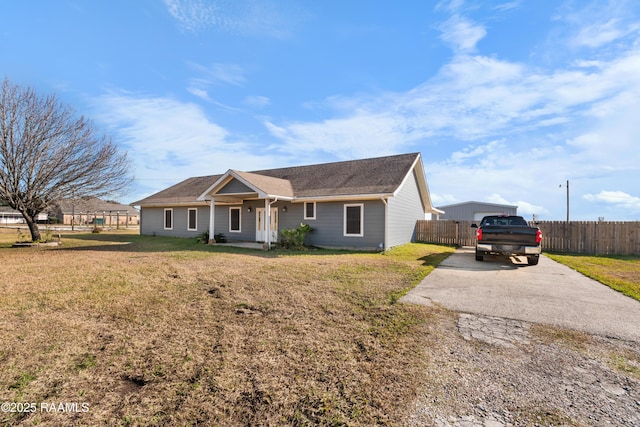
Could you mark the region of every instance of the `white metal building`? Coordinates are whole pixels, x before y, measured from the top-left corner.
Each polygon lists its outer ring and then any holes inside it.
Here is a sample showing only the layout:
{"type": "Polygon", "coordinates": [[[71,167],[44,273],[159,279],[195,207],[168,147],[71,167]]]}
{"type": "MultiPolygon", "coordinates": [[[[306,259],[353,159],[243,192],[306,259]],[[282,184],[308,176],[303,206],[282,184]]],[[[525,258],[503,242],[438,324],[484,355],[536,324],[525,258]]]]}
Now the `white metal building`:
{"type": "Polygon", "coordinates": [[[480,221],[485,215],[517,215],[517,205],[506,205],[483,202],[470,201],[461,203],[442,206],[438,206],[437,209],[444,211],[446,213],[439,215],[439,219],[444,220],[471,221],[480,221]]]}

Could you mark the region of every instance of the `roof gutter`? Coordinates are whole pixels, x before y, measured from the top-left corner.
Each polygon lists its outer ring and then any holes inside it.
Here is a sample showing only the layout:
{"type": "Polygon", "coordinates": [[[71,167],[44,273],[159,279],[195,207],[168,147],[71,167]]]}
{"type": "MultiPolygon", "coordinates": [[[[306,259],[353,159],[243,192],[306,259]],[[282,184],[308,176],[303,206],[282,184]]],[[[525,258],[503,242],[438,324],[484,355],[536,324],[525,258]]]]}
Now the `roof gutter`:
{"type": "Polygon", "coordinates": [[[322,202],[352,200],[370,200],[387,199],[394,196],[392,193],[379,193],[375,194],[358,194],[344,195],[332,196],[334,195],[326,196],[310,196],[296,197],[292,199],[292,203],[314,202],[315,201],[322,202]]]}

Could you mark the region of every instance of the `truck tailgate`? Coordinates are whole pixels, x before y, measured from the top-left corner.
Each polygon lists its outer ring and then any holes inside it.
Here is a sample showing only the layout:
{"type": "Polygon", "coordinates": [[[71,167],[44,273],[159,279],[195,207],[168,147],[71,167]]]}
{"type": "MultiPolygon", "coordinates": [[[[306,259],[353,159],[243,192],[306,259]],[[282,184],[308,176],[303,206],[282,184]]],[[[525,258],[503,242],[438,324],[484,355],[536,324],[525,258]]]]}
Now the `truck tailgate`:
{"type": "Polygon", "coordinates": [[[529,245],[536,246],[536,229],[527,227],[509,226],[484,226],[482,232],[482,243],[504,244],[507,245],[513,244],[522,245],[529,245]]]}

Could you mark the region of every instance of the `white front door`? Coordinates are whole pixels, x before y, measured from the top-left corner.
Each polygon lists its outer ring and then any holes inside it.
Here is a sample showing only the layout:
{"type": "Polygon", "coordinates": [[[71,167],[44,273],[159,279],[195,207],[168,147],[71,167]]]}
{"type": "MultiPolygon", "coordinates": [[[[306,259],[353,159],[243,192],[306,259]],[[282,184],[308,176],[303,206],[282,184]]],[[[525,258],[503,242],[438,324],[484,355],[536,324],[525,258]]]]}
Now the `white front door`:
{"type": "MultiPolygon", "coordinates": [[[[266,212],[265,208],[256,208],[256,241],[261,242],[267,242],[266,212]]],[[[271,242],[276,242],[278,235],[278,208],[272,207],[270,210],[270,225],[269,229],[271,233],[271,242]]]]}

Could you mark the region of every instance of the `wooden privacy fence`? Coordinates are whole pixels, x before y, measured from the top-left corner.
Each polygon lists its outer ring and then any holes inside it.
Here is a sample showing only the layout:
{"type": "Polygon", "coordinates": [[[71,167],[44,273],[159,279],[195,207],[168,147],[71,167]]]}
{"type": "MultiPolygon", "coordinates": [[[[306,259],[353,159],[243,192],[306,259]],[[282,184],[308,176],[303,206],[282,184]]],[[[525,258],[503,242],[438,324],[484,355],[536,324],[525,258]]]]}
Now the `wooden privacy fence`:
{"type": "Polygon", "coordinates": [[[416,241],[439,244],[465,246],[475,246],[476,238],[476,229],[471,227],[472,221],[441,220],[418,220],[416,226],[416,241]]]}
{"type": "MultiPolygon", "coordinates": [[[[600,255],[640,255],[640,222],[572,221],[568,223],[564,221],[541,221],[530,225],[537,225],[543,233],[542,247],[543,251],[600,255]]],[[[430,243],[465,246],[475,246],[475,229],[470,227],[472,221],[436,220],[418,220],[416,226],[416,240],[430,243]]]]}
{"type": "Polygon", "coordinates": [[[554,252],[602,255],[640,255],[640,222],[572,221],[568,223],[564,221],[543,221],[536,224],[541,230],[543,234],[542,248],[554,252]]]}

